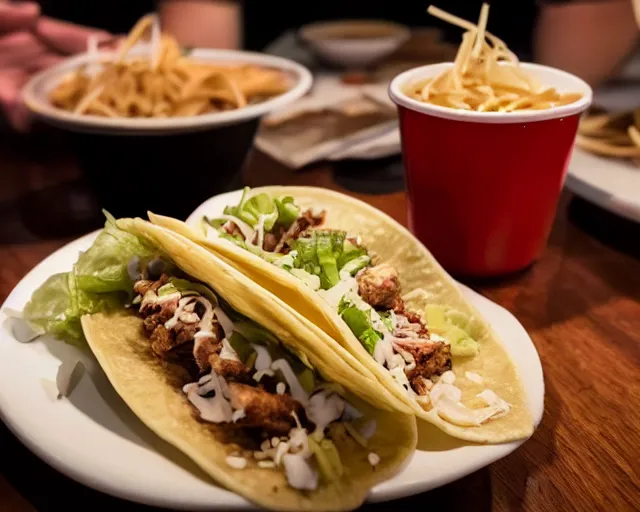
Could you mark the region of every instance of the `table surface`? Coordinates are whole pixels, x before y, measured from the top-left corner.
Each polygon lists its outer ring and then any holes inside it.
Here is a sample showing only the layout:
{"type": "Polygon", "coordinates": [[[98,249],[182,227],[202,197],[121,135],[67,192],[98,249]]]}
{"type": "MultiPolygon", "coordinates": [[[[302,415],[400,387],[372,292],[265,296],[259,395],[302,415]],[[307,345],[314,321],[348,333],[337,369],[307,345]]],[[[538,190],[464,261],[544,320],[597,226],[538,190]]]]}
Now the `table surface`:
{"type": "MultiPolygon", "coordinates": [[[[640,226],[626,222],[566,194],[562,195],[548,247],[538,262],[528,270],[507,279],[466,283],[515,314],[531,335],[540,354],[545,374],[546,393],[544,418],[532,438],[510,456],[449,485],[428,493],[398,501],[399,506],[429,505],[448,510],[512,511],[606,510],[611,511],[640,510],[640,289],[640,226]]],[[[76,210],[83,211],[82,195],[64,196],[82,184],[81,176],[62,138],[45,135],[24,140],[4,135],[0,139],[0,297],[2,302],[22,277],[47,255],[81,233],[72,234],[69,225],[56,225],[53,219],[72,201],[76,210]]],[[[140,511],[149,508],[126,503],[84,487],[59,474],[31,454],[0,423],[0,511],[73,510],[102,504],[124,510],[140,511]]],[[[295,174],[262,155],[254,154],[244,177],[249,186],[268,184],[310,184],[345,191],[336,182],[332,168],[323,164],[295,174]]],[[[391,215],[403,224],[406,220],[404,192],[375,195],[354,194],[391,215]]],[[[384,510],[389,504],[380,504],[364,508],[384,510]]]]}

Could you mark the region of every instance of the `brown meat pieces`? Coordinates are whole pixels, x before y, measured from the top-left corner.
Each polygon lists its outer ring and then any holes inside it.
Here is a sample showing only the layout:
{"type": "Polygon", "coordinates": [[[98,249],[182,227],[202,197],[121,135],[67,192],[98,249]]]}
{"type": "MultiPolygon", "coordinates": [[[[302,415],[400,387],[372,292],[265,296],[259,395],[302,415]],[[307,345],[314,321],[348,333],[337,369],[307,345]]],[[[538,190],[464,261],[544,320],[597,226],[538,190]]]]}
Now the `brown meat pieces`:
{"type": "Polygon", "coordinates": [[[394,301],[399,297],[400,287],[397,271],[391,266],[387,264],[381,264],[376,266],[364,269],[357,274],[356,278],[359,288],[359,294],[363,300],[373,307],[383,308],[388,309],[394,307],[394,301]]]}
{"type": "Polygon", "coordinates": [[[230,221],[227,221],[222,227],[223,230],[228,234],[232,236],[239,235],[240,235],[244,238],[242,232],[236,224],[230,221]]]}
{"type": "Polygon", "coordinates": [[[241,361],[237,360],[223,359],[218,356],[219,352],[211,354],[208,361],[215,373],[225,378],[226,380],[239,381],[245,380],[249,375],[249,370],[241,361]]]}
{"type": "Polygon", "coordinates": [[[288,252],[288,242],[295,240],[301,236],[309,227],[314,227],[323,224],[327,213],[323,210],[318,215],[314,215],[310,209],[306,209],[297,220],[293,222],[289,228],[280,238],[273,252],[277,252],[284,253],[288,252]]]}
{"type": "Polygon", "coordinates": [[[273,233],[266,233],[264,237],[263,249],[268,252],[273,252],[277,246],[280,237],[273,233]]]}
{"type": "Polygon", "coordinates": [[[395,342],[396,349],[408,352],[414,357],[416,368],[407,372],[407,377],[411,381],[416,377],[423,377],[428,379],[435,375],[439,375],[451,369],[451,355],[450,346],[442,342],[416,341],[403,340],[395,342]]]}
{"type": "Polygon", "coordinates": [[[289,395],[283,395],[271,394],[262,389],[239,383],[232,382],[228,384],[231,404],[234,409],[244,409],[245,417],[236,423],[245,427],[257,427],[270,435],[278,436],[287,434],[296,424],[291,412],[301,413],[303,407],[289,395]]]}
{"type": "Polygon", "coordinates": [[[179,322],[174,331],[168,330],[163,324],[157,325],[150,335],[151,347],[156,355],[163,358],[173,349],[186,343],[193,342],[196,329],[195,325],[185,325],[179,322]]]}
{"type": "Polygon", "coordinates": [[[418,328],[414,328],[419,337],[424,338],[428,336],[428,330],[424,323],[422,319],[418,314],[413,311],[406,309],[406,306],[403,300],[399,295],[394,300],[392,308],[397,315],[403,315],[406,319],[408,323],[421,326],[418,328]]]}
{"type": "Polygon", "coordinates": [[[424,377],[418,375],[414,375],[412,379],[410,380],[411,386],[415,393],[419,395],[426,395],[429,390],[427,382],[424,377]]]}
{"type": "Polygon", "coordinates": [[[214,337],[206,336],[195,339],[193,349],[193,356],[201,372],[207,372],[211,366],[211,358],[218,355],[222,347],[218,335],[214,332],[214,337]]]}
{"type": "Polygon", "coordinates": [[[158,289],[169,281],[169,277],[165,274],[162,274],[160,278],[156,281],[146,280],[142,279],[135,282],[133,286],[134,292],[144,296],[149,289],[155,293],[158,289]]]}

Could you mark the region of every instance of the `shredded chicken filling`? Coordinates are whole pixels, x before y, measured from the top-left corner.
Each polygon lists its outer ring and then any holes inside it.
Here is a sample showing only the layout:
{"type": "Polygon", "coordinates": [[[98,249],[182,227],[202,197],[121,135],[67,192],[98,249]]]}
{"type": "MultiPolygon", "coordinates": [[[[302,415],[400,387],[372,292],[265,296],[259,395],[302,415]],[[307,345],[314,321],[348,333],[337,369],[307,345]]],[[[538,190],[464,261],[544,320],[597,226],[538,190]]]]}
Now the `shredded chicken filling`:
{"type": "MultiPolygon", "coordinates": [[[[283,226],[278,225],[270,232],[264,234],[263,242],[261,247],[264,251],[284,254],[288,254],[290,250],[290,244],[302,236],[309,228],[319,226],[324,222],[325,216],[325,211],[315,214],[309,209],[302,212],[300,216],[286,230],[283,226]]],[[[230,220],[222,226],[222,230],[226,233],[232,236],[239,236],[245,241],[245,237],[237,224],[230,220]]],[[[255,246],[258,242],[259,233],[256,231],[250,241],[255,246]]]]}
{"type": "Polygon", "coordinates": [[[385,339],[389,339],[395,352],[400,355],[405,362],[404,371],[413,391],[419,395],[426,395],[428,391],[426,381],[451,369],[451,351],[449,345],[441,341],[434,341],[430,339],[429,331],[420,317],[414,312],[408,309],[400,295],[400,285],[397,271],[391,266],[387,264],[381,264],[376,266],[368,267],[357,273],[356,278],[360,298],[375,309],[382,310],[392,310],[395,317],[395,324],[385,339]]]}
{"type": "MultiPolygon", "coordinates": [[[[305,391],[289,363],[283,357],[272,361],[268,350],[262,345],[250,344],[255,354],[243,363],[225,336],[232,336],[233,325],[229,319],[217,320],[221,313],[218,306],[205,297],[191,290],[183,291],[164,287],[171,284],[170,277],[163,273],[157,281],[140,279],[134,283],[134,292],[139,294],[132,303],[138,305],[138,313],[143,320],[143,329],[149,338],[151,349],[160,358],[181,364],[191,375],[195,381],[185,385],[183,390],[191,404],[199,411],[201,420],[214,423],[223,423],[242,428],[254,438],[255,445],[244,447],[244,454],[253,452],[253,458],[261,468],[283,467],[290,485],[300,489],[312,490],[319,484],[317,471],[310,463],[315,452],[309,447],[330,443],[330,434],[324,432],[332,422],[340,421],[345,408],[345,400],[338,395],[324,388],[314,389],[312,393],[305,391]],[[310,432],[314,432],[314,440],[307,440],[310,432]]],[[[230,466],[240,470],[246,466],[246,458],[232,453],[227,461],[230,466]]]]}

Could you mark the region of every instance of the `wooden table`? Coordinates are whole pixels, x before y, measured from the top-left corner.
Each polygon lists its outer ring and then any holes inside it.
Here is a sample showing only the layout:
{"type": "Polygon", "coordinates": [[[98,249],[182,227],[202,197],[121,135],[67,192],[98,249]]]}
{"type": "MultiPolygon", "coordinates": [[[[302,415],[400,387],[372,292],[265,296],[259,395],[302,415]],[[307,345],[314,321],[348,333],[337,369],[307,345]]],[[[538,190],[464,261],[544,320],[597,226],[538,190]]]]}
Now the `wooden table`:
{"type": "MultiPolygon", "coordinates": [[[[626,511],[640,510],[640,259],[640,228],[573,199],[563,194],[547,250],[532,269],[503,281],[467,283],[516,315],[530,333],[541,356],[545,374],[546,394],[544,419],[533,437],[512,455],[461,480],[431,492],[397,502],[399,507],[426,510],[626,511]]],[[[4,299],[24,275],[43,258],[72,238],[64,229],[55,234],[49,211],[33,211],[34,205],[47,197],[53,214],[58,210],[63,192],[76,184],[80,175],[62,140],[48,138],[26,142],[4,137],[0,145],[0,301],[4,299]],[[23,225],[40,226],[47,237],[33,235],[23,225]]],[[[2,425],[1,436],[0,511],[62,510],[91,509],[99,504],[119,510],[146,510],[85,488],[54,471],[30,453],[2,425]]],[[[338,189],[331,168],[325,165],[294,174],[261,155],[254,155],[246,176],[248,185],[275,184],[311,184],[338,189]]],[[[406,219],[404,193],[381,195],[357,195],[404,223],[406,219]]],[[[369,509],[386,510],[390,505],[381,503],[369,509]]]]}

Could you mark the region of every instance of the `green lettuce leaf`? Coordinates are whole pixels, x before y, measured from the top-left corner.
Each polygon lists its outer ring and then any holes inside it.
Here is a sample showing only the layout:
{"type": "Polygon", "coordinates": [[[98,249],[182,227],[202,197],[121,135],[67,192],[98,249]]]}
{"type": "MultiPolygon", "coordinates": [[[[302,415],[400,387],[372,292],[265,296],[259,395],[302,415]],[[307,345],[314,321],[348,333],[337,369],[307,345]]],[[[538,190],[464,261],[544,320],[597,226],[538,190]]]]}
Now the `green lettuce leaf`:
{"type": "MultiPolygon", "coordinates": [[[[239,218],[254,228],[258,225],[260,218],[264,216],[264,226],[265,232],[270,232],[276,224],[283,226],[286,230],[299,216],[300,212],[300,208],[295,205],[293,197],[285,196],[277,198],[273,198],[265,193],[261,193],[251,196],[249,187],[245,187],[240,202],[234,206],[229,205],[224,208],[224,214],[233,216],[239,218]]],[[[207,219],[207,223],[220,230],[221,225],[216,225],[207,219]]]]}
{"type": "Polygon", "coordinates": [[[87,292],[103,293],[118,291],[130,293],[132,289],[132,281],[128,274],[127,266],[132,257],[137,256],[142,260],[150,259],[159,252],[134,235],[121,230],[116,226],[114,218],[106,213],[107,219],[104,228],[89,249],[80,255],[74,267],[78,288],[87,292]]]}
{"type": "Polygon", "coordinates": [[[121,292],[115,292],[104,294],[88,292],[78,288],[73,272],[66,272],[53,275],[35,291],[23,311],[23,316],[26,321],[40,327],[47,333],[70,344],[82,346],[85,342],[80,320],[82,315],[113,310],[123,305],[128,296],[121,292]]]}
{"type": "Polygon", "coordinates": [[[252,227],[256,227],[261,216],[264,216],[264,229],[266,233],[272,230],[279,216],[279,211],[274,201],[265,193],[261,193],[250,198],[243,206],[243,212],[252,216],[255,220],[255,224],[252,224],[252,227]]]}
{"type": "Polygon", "coordinates": [[[366,267],[370,264],[371,260],[369,255],[365,254],[348,261],[345,265],[341,267],[339,266],[340,271],[344,271],[348,273],[353,276],[360,270],[366,267]]]}
{"type": "Polygon", "coordinates": [[[338,260],[338,265],[340,269],[346,264],[350,261],[356,258],[367,254],[365,249],[358,247],[348,240],[345,240],[343,246],[341,254],[338,260]]]}
{"type": "Polygon", "coordinates": [[[318,441],[314,436],[309,436],[308,441],[309,449],[314,455],[323,481],[330,482],[335,480],[342,476],[344,472],[339,453],[334,443],[330,440],[325,438],[318,441]]]}
{"type": "Polygon", "coordinates": [[[251,355],[254,351],[249,342],[240,332],[234,331],[231,335],[228,340],[230,344],[235,351],[238,355],[239,359],[244,363],[246,363],[251,355]]]}
{"type": "Polygon", "coordinates": [[[387,328],[390,332],[393,332],[393,324],[391,316],[391,311],[387,311],[383,312],[379,312],[379,315],[383,323],[387,328]]]}
{"type": "Polygon", "coordinates": [[[326,290],[331,288],[337,284],[340,279],[337,265],[337,261],[334,250],[333,236],[331,234],[327,234],[316,232],[316,251],[318,262],[322,270],[320,275],[322,288],[326,290]]]}
{"type": "Polygon", "coordinates": [[[382,338],[380,334],[371,327],[362,332],[358,338],[362,344],[367,350],[373,356],[375,348],[377,344],[382,338]]]}
{"type": "Polygon", "coordinates": [[[300,208],[295,205],[293,196],[283,196],[282,197],[274,199],[278,212],[278,224],[282,225],[287,230],[291,225],[300,215],[300,208]]]}
{"type": "Polygon", "coordinates": [[[151,259],[159,252],[132,234],[120,230],[115,224],[115,220],[106,211],[107,220],[105,226],[89,249],[80,255],[72,271],[53,275],[34,292],[23,312],[25,320],[44,329],[44,331],[68,343],[81,345],[85,343],[79,318],[85,314],[110,311],[125,305],[131,297],[133,283],[128,274],[127,267],[132,257],[136,256],[142,259],[151,259]]]}
{"type": "Polygon", "coordinates": [[[337,262],[342,252],[345,236],[345,232],[341,231],[325,230],[312,231],[310,237],[300,238],[293,243],[293,248],[297,254],[294,264],[295,268],[300,268],[311,274],[319,275],[321,282],[321,288],[326,290],[331,288],[337,284],[340,280],[337,262]]]}
{"type": "Polygon", "coordinates": [[[376,331],[372,326],[371,321],[371,315],[370,311],[363,311],[352,305],[348,305],[343,300],[339,306],[339,313],[353,333],[372,356],[376,345],[382,338],[381,334],[376,331]]]}

